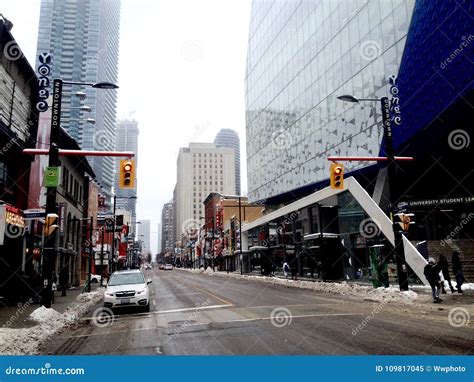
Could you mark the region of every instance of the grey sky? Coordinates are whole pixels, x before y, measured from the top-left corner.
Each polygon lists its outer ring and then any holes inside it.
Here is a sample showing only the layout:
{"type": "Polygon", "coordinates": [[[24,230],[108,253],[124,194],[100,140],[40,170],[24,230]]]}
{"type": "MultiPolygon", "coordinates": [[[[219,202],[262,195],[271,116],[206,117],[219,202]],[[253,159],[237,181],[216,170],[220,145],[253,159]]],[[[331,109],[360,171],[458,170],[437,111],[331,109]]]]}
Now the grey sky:
{"type": "MultiPolygon", "coordinates": [[[[150,219],[152,230],[152,249],[156,251],[157,237],[156,227],[161,217],[161,206],[171,199],[176,177],[176,161],[179,148],[185,146],[191,141],[212,141],[220,128],[230,128],[236,130],[241,138],[242,176],[242,191],[246,190],[244,83],[250,10],[250,0],[122,0],[119,72],[119,94],[118,117],[133,118],[139,122],[138,219],[150,219]]],[[[29,61],[34,65],[39,16],[40,0],[3,0],[0,12],[14,23],[12,33],[29,61]]]]}

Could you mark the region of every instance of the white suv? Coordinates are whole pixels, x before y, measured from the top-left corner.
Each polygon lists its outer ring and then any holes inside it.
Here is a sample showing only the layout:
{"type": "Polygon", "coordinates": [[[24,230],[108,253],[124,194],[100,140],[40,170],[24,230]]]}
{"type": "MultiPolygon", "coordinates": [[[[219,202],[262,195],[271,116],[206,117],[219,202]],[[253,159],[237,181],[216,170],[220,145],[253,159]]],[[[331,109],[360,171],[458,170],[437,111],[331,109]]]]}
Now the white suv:
{"type": "Polygon", "coordinates": [[[148,285],[153,281],[149,280],[146,280],[143,274],[140,270],[126,270],[115,272],[111,275],[104,294],[104,307],[110,308],[131,307],[129,306],[143,307],[145,311],[149,311],[150,305],[150,293],[148,285]]]}

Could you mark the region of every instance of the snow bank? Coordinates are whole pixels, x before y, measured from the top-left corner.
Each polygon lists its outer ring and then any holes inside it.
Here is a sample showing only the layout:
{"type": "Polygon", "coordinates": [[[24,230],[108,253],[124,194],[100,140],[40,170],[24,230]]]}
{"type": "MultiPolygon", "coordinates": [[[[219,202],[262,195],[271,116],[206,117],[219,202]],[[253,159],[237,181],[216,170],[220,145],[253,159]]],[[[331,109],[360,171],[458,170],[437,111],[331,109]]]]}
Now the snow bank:
{"type": "Polygon", "coordinates": [[[40,307],[31,313],[30,318],[36,321],[40,324],[30,328],[19,329],[5,328],[0,328],[0,355],[14,355],[37,354],[41,344],[48,340],[49,337],[77,323],[80,318],[90,309],[103,298],[103,291],[95,291],[95,292],[79,295],[76,303],[71,304],[64,313],[60,313],[51,308],[40,307]]]}
{"type": "Polygon", "coordinates": [[[31,320],[39,322],[46,322],[50,320],[55,320],[60,319],[61,315],[61,313],[60,313],[55,310],[51,308],[47,308],[43,306],[39,307],[41,308],[38,308],[31,313],[29,317],[31,320]]]}

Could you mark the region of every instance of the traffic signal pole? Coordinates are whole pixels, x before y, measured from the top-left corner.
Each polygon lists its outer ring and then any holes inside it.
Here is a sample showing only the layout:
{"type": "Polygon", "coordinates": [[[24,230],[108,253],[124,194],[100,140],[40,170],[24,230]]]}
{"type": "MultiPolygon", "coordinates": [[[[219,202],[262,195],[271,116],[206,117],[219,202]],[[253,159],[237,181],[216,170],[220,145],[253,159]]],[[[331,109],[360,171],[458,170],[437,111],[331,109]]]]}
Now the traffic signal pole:
{"type": "MultiPolygon", "coordinates": [[[[50,308],[52,303],[52,280],[56,262],[57,252],[56,230],[45,235],[42,257],[42,272],[41,276],[42,282],[42,288],[40,292],[41,298],[41,305],[50,308]]],[[[53,92],[52,113],[50,135],[50,140],[49,159],[48,163],[49,167],[58,167],[59,163],[59,148],[60,130],[61,106],[63,81],[60,79],[55,79],[53,83],[53,92]]],[[[56,198],[57,196],[57,188],[55,187],[47,187],[46,208],[46,217],[49,214],[57,214],[56,198]]]]}
{"type": "MultiPolygon", "coordinates": [[[[388,195],[390,219],[394,222],[394,216],[396,212],[394,204],[394,191],[395,169],[395,159],[393,143],[392,126],[390,115],[390,103],[388,97],[383,97],[380,99],[382,112],[382,121],[383,125],[386,151],[386,155],[388,159],[387,169],[388,183],[388,195]]],[[[401,291],[408,291],[408,275],[403,244],[403,238],[401,232],[392,224],[394,236],[394,252],[396,257],[397,267],[397,273],[399,285],[401,291]]]]}

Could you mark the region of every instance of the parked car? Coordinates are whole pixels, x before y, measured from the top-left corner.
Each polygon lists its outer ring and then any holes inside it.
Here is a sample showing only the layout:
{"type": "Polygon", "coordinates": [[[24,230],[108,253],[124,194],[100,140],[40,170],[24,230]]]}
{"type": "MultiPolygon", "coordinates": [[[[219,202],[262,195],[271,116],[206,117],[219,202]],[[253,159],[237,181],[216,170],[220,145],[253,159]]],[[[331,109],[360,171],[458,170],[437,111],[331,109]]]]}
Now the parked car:
{"type": "Polygon", "coordinates": [[[104,293],[104,307],[111,308],[134,307],[142,307],[145,311],[149,311],[150,307],[150,294],[149,285],[152,281],[150,279],[146,280],[144,274],[139,270],[123,270],[112,273],[104,293]]]}
{"type": "Polygon", "coordinates": [[[147,264],[149,263],[145,264],[145,270],[151,270],[152,268],[151,264],[147,264]]]}
{"type": "Polygon", "coordinates": [[[102,275],[99,275],[91,274],[91,283],[100,283],[102,277],[100,276],[102,275]]]}
{"type": "Polygon", "coordinates": [[[165,265],[163,264],[159,264],[159,268],[160,270],[164,270],[165,269],[165,265]]]}
{"type": "Polygon", "coordinates": [[[171,264],[167,264],[164,266],[164,270],[173,270],[173,265],[171,264]]]}

